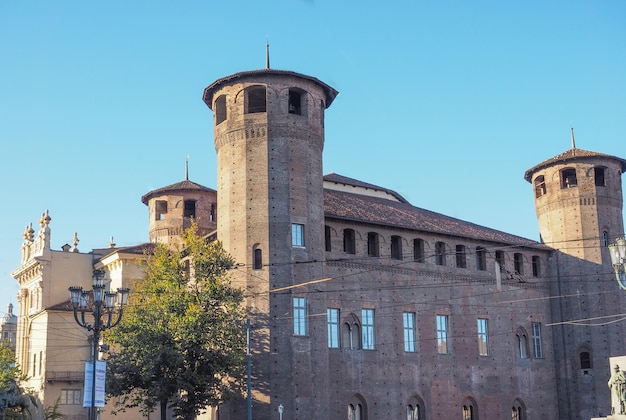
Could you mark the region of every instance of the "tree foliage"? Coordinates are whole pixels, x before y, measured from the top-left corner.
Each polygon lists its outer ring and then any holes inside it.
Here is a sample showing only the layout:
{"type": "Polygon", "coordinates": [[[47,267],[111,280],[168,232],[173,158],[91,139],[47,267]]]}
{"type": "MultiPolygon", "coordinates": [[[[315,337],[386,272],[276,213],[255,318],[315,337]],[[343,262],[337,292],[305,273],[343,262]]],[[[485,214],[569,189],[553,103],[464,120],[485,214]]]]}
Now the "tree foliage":
{"type": "Polygon", "coordinates": [[[7,391],[11,379],[18,381],[21,379],[21,373],[19,368],[16,364],[15,353],[11,347],[5,343],[0,343],[0,388],[7,391]]]}
{"type": "Polygon", "coordinates": [[[192,419],[207,406],[215,406],[229,397],[234,389],[240,387],[245,361],[245,334],[243,326],[242,291],[231,286],[228,273],[234,262],[218,242],[208,243],[198,235],[195,224],[183,234],[183,247],[178,251],[159,244],[145,265],[145,276],[134,283],[121,323],[107,332],[105,337],[112,346],[108,359],[107,393],[115,398],[117,409],[138,407],[144,412],[153,411],[157,406],[161,408],[161,417],[165,418],[165,407],[172,409],[177,418],[192,419]]]}

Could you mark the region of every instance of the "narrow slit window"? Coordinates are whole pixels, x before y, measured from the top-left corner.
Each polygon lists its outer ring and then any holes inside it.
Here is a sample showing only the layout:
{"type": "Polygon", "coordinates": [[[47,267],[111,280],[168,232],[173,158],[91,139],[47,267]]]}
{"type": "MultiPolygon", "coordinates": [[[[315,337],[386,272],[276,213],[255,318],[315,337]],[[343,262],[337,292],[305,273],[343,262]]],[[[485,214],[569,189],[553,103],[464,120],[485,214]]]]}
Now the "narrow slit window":
{"type": "Polygon", "coordinates": [[[331,252],[332,250],[331,234],[331,230],[330,226],[326,225],[325,228],[325,251],[327,252],[331,252]]]}

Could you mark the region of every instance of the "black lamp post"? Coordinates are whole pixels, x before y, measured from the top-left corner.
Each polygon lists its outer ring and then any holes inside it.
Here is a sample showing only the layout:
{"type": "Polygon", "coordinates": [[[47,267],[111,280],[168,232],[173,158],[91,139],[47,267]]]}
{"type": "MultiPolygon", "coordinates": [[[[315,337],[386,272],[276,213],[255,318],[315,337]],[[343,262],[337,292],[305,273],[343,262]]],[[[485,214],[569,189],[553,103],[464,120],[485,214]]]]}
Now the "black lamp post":
{"type": "Polygon", "coordinates": [[[96,420],[95,396],[96,386],[96,363],[98,359],[100,335],[101,331],[111,328],[117,325],[122,318],[123,312],[123,307],[127,301],[130,289],[126,288],[119,288],[116,293],[105,291],[105,286],[103,282],[105,272],[101,270],[93,270],[93,291],[83,291],[82,287],[78,287],[74,286],[69,288],[70,298],[72,304],[75,321],[82,327],[89,331],[93,331],[93,364],[91,398],[90,417],[91,420],[96,420]],[[85,318],[85,313],[91,311],[93,315],[93,323],[88,323],[85,318]],[[92,294],[92,306],[88,305],[92,294]],[[80,319],[78,314],[80,311],[80,319]]]}
{"type": "Polygon", "coordinates": [[[608,246],[610,253],[612,263],[616,276],[617,281],[619,285],[621,290],[626,290],[626,238],[620,238],[616,240],[616,243],[608,246]]]}

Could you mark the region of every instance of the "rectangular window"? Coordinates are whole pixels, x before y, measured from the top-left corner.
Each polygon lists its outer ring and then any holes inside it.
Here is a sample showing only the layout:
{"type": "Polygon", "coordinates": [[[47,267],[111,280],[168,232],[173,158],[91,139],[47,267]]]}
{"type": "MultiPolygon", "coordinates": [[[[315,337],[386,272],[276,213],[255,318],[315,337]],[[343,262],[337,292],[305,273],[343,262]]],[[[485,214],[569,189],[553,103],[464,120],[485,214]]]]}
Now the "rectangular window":
{"type": "Polygon", "coordinates": [[[532,259],[532,269],[533,277],[539,277],[541,272],[540,257],[538,256],[533,256],[532,259]]]}
{"type": "Polygon", "coordinates": [[[369,350],[373,350],[375,345],[374,316],[374,309],[362,309],[362,349],[369,350]]]}
{"type": "Polygon", "coordinates": [[[477,321],[478,340],[479,354],[481,356],[488,356],[489,354],[488,320],[479,318],[477,321]]]}
{"type": "Polygon", "coordinates": [[[465,246],[463,245],[456,245],[456,264],[458,268],[465,268],[467,267],[465,246]]]}
{"type": "Polygon", "coordinates": [[[155,203],[155,220],[165,220],[168,209],[167,208],[167,201],[163,200],[157,200],[155,203]]]}
{"type": "Polygon", "coordinates": [[[446,265],[446,261],[445,256],[446,258],[445,249],[445,243],[443,242],[436,242],[435,245],[435,264],[438,265],[444,266],[446,265]]]}
{"type": "Polygon", "coordinates": [[[514,256],[514,269],[516,274],[522,275],[524,274],[523,265],[523,254],[519,253],[515,253],[514,256]]]}
{"type": "Polygon", "coordinates": [[[414,239],[413,243],[414,261],[422,263],[424,262],[424,242],[423,240],[418,238],[419,239],[414,239]]]}
{"type": "Polygon", "coordinates": [[[294,335],[301,336],[306,336],[308,332],[307,317],[307,298],[297,298],[293,298],[293,309],[294,313],[293,317],[294,321],[294,335]]]}
{"type": "Polygon", "coordinates": [[[81,389],[62,389],[59,401],[59,405],[81,405],[81,389]]]}
{"type": "Polygon", "coordinates": [[[404,341],[404,348],[405,352],[415,352],[415,313],[409,312],[404,312],[403,315],[404,341]]]}
{"type": "Polygon", "coordinates": [[[300,224],[294,224],[296,223],[292,224],[292,246],[300,247],[304,247],[305,242],[304,241],[304,225],[300,224]]]}
{"type": "Polygon", "coordinates": [[[496,250],[495,253],[495,260],[499,269],[500,272],[505,272],[505,259],[504,252],[500,250],[496,250]]]}
{"type": "Polygon", "coordinates": [[[541,331],[541,323],[532,323],[532,334],[534,354],[535,358],[543,358],[542,346],[541,331]]]}
{"type": "Polygon", "coordinates": [[[449,352],[448,341],[448,316],[444,315],[436,315],[437,339],[437,345],[438,353],[442,354],[446,354],[449,352]]]}
{"type": "Polygon", "coordinates": [[[327,252],[331,252],[332,248],[331,247],[332,243],[331,242],[331,230],[330,226],[326,225],[325,228],[325,251],[327,252]]]}
{"type": "Polygon", "coordinates": [[[196,216],[196,201],[194,200],[185,200],[184,203],[184,212],[183,217],[186,218],[195,218],[196,216]]]}
{"type": "Polygon", "coordinates": [[[487,269],[486,266],[486,249],[480,246],[476,248],[476,266],[477,270],[481,270],[483,271],[487,269]]]}
{"type": "Polygon", "coordinates": [[[345,253],[351,254],[355,254],[356,252],[355,235],[355,231],[352,229],[344,229],[343,234],[343,249],[345,253]]]}
{"type": "Polygon", "coordinates": [[[328,348],[339,348],[340,344],[339,313],[339,309],[331,308],[327,308],[327,317],[328,339],[328,348]]]}
{"type": "Polygon", "coordinates": [[[402,242],[402,238],[399,236],[394,235],[392,236],[391,237],[391,258],[397,260],[402,260],[403,258],[402,242]]]}

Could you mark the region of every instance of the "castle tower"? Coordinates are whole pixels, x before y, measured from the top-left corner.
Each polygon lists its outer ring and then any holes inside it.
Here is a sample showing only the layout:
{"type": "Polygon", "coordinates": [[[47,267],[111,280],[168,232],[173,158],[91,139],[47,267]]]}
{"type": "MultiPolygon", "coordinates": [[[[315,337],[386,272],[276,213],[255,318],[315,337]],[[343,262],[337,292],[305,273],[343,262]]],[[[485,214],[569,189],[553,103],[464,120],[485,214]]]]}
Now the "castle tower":
{"type": "Polygon", "coordinates": [[[149,207],[149,233],[150,241],[156,243],[163,243],[169,246],[179,244],[181,235],[185,229],[191,226],[192,220],[197,222],[199,234],[208,234],[216,229],[217,207],[217,195],[216,191],[191,181],[187,178],[180,182],[151,191],[145,194],[140,200],[149,207]]]}
{"type": "MultiPolygon", "coordinates": [[[[324,141],[324,110],[330,106],[337,94],[333,88],[315,78],[297,73],[266,68],[261,70],[238,73],[217,80],[205,89],[203,100],[214,113],[214,141],[217,155],[218,175],[218,237],[239,266],[232,278],[236,285],[246,289],[247,309],[252,322],[253,384],[254,417],[269,418],[281,402],[289,412],[297,397],[292,385],[295,360],[292,321],[284,315],[290,313],[297,290],[294,285],[321,278],[325,259],[322,156],[324,141]]],[[[230,409],[230,418],[243,418],[246,407],[234,403],[230,409]]]]}
{"type": "Polygon", "coordinates": [[[626,348],[626,326],[613,316],[623,313],[626,296],[616,283],[607,246],[624,234],[622,210],[623,201],[621,175],[626,169],[626,160],[617,157],[576,148],[572,134],[572,148],[527,170],[524,178],[533,185],[537,217],[542,241],[555,250],[552,258],[553,272],[550,283],[552,323],[558,392],[558,406],[561,419],[588,419],[607,412],[611,404],[606,388],[610,357],[623,355],[626,348]]]}
{"type": "Polygon", "coordinates": [[[617,157],[575,148],[572,132],[572,148],[527,170],[524,178],[534,186],[536,210],[542,241],[549,246],[569,255],[598,264],[610,263],[610,258],[606,247],[624,234],[622,211],[623,204],[621,175],[626,169],[626,160],[617,157]]]}

